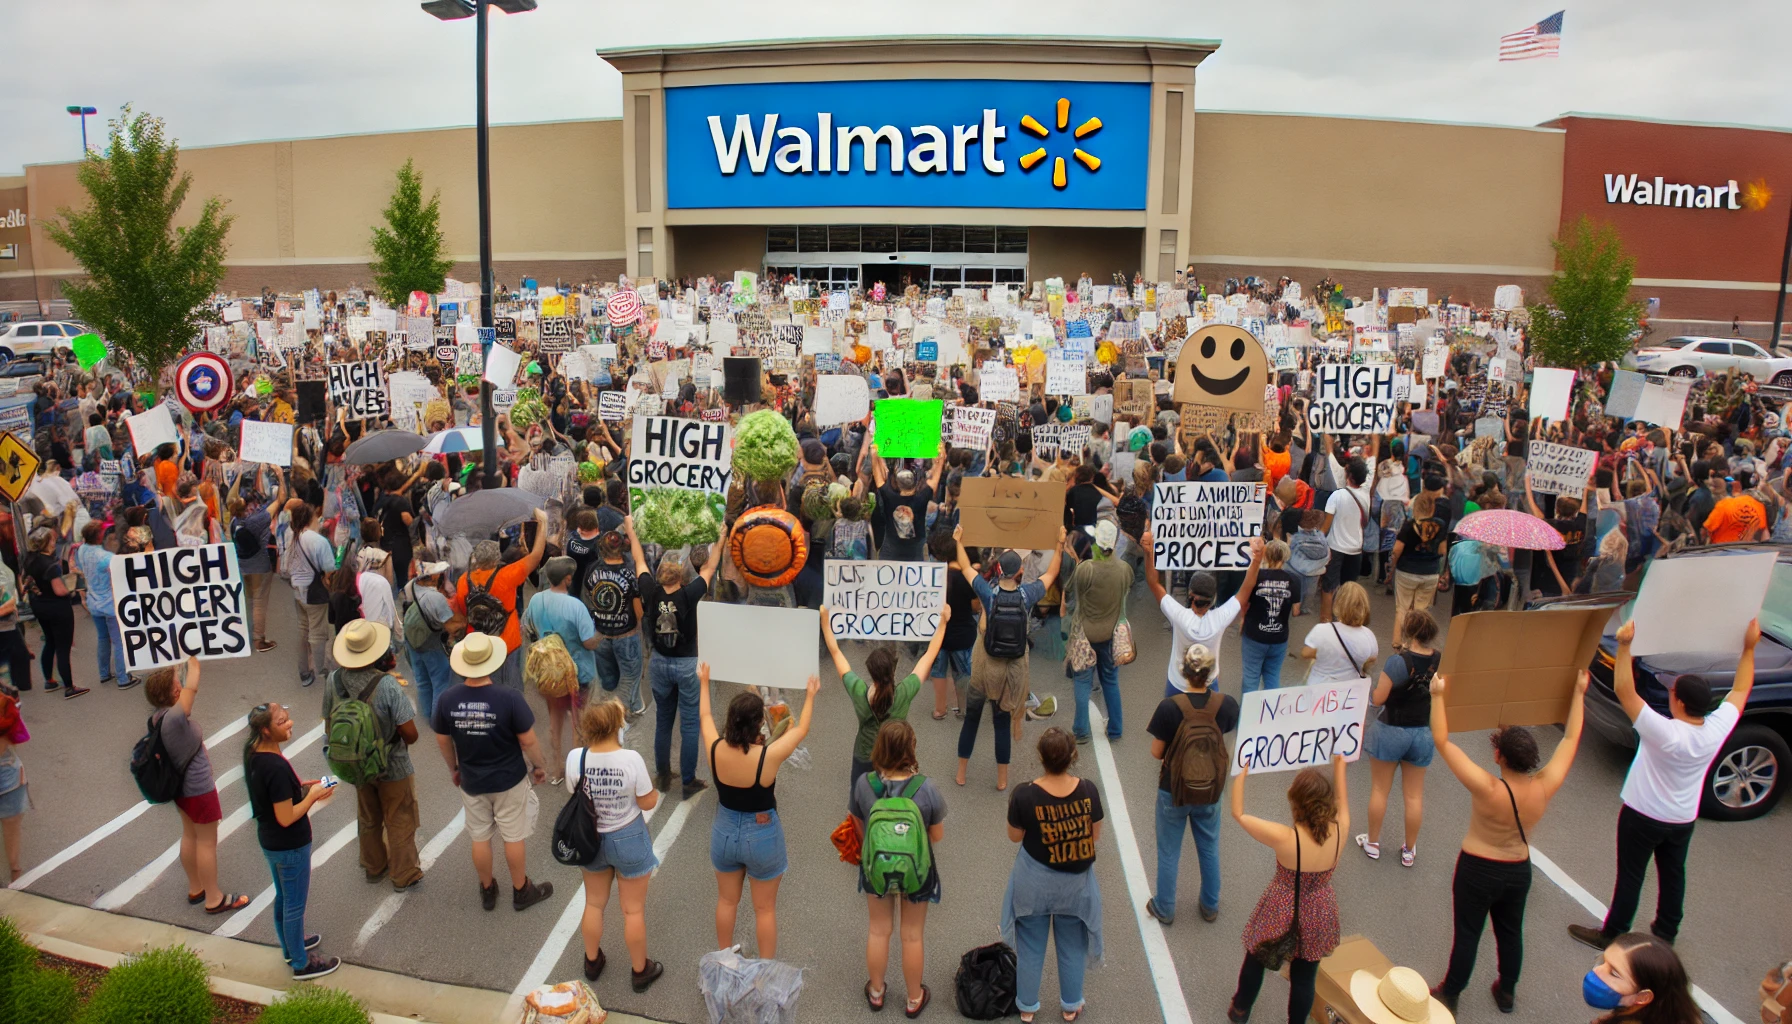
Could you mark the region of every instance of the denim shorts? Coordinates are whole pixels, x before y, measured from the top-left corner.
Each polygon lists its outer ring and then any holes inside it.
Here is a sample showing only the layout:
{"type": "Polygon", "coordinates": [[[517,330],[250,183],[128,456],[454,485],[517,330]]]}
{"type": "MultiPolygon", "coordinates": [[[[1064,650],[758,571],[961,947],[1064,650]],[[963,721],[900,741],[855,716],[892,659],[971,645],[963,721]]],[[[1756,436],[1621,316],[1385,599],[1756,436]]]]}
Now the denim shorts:
{"type": "Polygon", "coordinates": [[[1429,726],[1407,727],[1388,725],[1378,719],[1370,721],[1364,748],[1370,759],[1385,762],[1405,762],[1420,768],[1428,767],[1436,753],[1435,743],[1429,726]]]}
{"type": "Polygon", "coordinates": [[[9,754],[0,760],[0,819],[14,817],[25,812],[29,807],[28,790],[23,778],[24,770],[22,762],[16,754],[9,754]]]}
{"type": "Polygon", "coordinates": [[[614,868],[621,878],[632,879],[650,875],[659,864],[644,817],[637,816],[625,826],[612,832],[600,833],[599,853],[592,862],[584,866],[584,871],[597,872],[614,868]]]}
{"type": "Polygon", "coordinates": [[[942,649],[936,657],[931,668],[929,678],[934,679],[947,678],[948,664],[955,678],[968,681],[971,675],[972,657],[972,647],[956,650],[948,650],[942,649]]]}
{"type": "Polygon", "coordinates": [[[744,870],[749,878],[755,881],[767,881],[780,877],[788,868],[784,831],[776,809],[763,812],[767,821],[761,824],[756,813],[732,810],[717,806],[712,830],[710,853],[713,867],[717,872],[728,873],[744,870]]]}

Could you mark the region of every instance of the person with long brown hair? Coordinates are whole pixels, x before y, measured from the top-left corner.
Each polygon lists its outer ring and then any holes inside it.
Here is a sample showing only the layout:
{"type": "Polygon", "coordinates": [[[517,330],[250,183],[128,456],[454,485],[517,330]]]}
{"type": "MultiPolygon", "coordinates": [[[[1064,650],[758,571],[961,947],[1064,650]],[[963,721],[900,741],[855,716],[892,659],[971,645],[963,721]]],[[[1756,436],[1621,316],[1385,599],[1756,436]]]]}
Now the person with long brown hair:
{"type": "Polygon", "coordinates": [[[731,947],[743,886],[750,881],[759,959],[775,959],[777,940],[776,902],[781,879],[788,866],[782,822],[778,814],[775,790],[778,770],[809,734],[820,678],[809,676],[801,717],[774,739],[761,735],[766,719],[764,699],[751,689],[736,694],[728,706],[724,731],[718,732],[712,712],[709,665],[699,663],[701,736],[709,751],[718,806],[712,827],[710,857],[717,877],[718,895],[715,917],[718,950],[731,947]]]}
{"type": "Polygon", "coordinates": [[[212,767],[201,729],[191,718],[201,679],[200,661],[193,657],[187,658],[184,683],[173,666],[158,669],[145,676],[145,696],[155,710],[150,719],[150,729],[160,731],[162,742],[172,761],[186,765],[180,793],[173,801],[181,821],[180,861],[188,880],[188,904],[204,904],[207,913],[216,914],[243,908],[250,902],[246,896],[225,893],[218,884],[217,855],[219,823],[223,816],[212,767]]]}
{"type": "MultiPolygon", "coordinates": [[[[899,896],[901,904],[902,969],[906,992],[905,1015],[911,1019],[918,1017],[930,1002],[931,992],[923,982],[924,956],[924,929],[929,905],[940,901],[941,887],[936,857],[933,868],[918,892],[898,894],[893,888],[883,897],[868,889],[862,870],[858,875],[858,889],[866,898],[869,918],[866,957],[869,978],[863,991],[871,1010],[882,1011],[887,993],[885,975],[888,964],[890,938],[896,922],[899,896]]],[[[856,781],[849,812],[862,836],[873,805],[886,795],[901,795],[908,790],[910,781],[920,775],[921,781],[911,797],[926,827],[927,842],[934,847],[943,839],[947,808],[942,793],[920,773],[914,731],[906,720],[894,719],[881,724],[872,753],[873,771],[856,781]]]]}
{"type": "Polygon", "coordinates": [[[942,647],[951,612],[950,606],[943,606],[934,636],[910,673],[898,681],[896,675],[898,657],[894,646],[880,643],[866,658],[867,680],[853,671],[850,663],[839,647],[833,631],[833,618],[828,607],[824,604],[820,609],[823,638],[853,705],[859,723],[852,754],[849,797],[859,778],[872,769],[872,751],[878,733],[884,723],[893,720],[906,720],[913,700],[921,689],[921,680],[929,675],[942,647]]]}
{"type": "Polygon", "coordinates": [[[643,813],[656,807],[659,796],[641,753],[620,746],[620,734],[627,714],[622,704],[613,698],[587,703],[580,712],[577,732],[584,745],[568,753],[563,771],[568,792],[583,793],[590,802],[596,827],[601,839],[597,858],[583,866],[586,903],[582,920],[586,979],[596,982],[607,961],[600,944],[612,877],[616,878],[624,919],[624,940],[629,952],[632,990],[643,993],[663,973],[663,965],[647,957],[645,907],[648,886],[658,862],[643,813]]]}
{"type": "Polygon", "coordinates": [[[340,957],[320,957],[309,952],[321,941],[319,936],[304,934],[304,919],[311,877],[312,831],[308,815],[314,805],[332,798],[335,783],[326,785],[320,780],[301,780],[280,748],[292,736],[292,721],[286,707],[272,702],[253,707],[248,716],[248,735],[243,752],[245,783],[257,823],[258,839],[274,881],[273,923],[284,958],[292,967],[294,980],[311,980],[334,972],[340,965],[340,957]]]}
{"type": "Polygon", "coordinates": [[[1599,961],[1583,978],[1583,1000],[1592,1007],[1610,1011],[1594,1024],[1698,1024],[1703,1018],[1693,999],[1689,977],[1671,943],[1647,933],[1626,933],[1615,938],[1604,948],[1599,961]]]}
{"type": "Polygon", "coordinates": [[[1343,755],[1333,755],[1331,779],[1315,767],[1298,771],[1287,793],[1293,824],[1285,825],[1246,814],[1244,793],[1249,763],[1233,782],[1230,807],[1232,816],[1253,839],[1275,851],[1276,872],[1247,923],[1243,937],[1245,953],[1237,987],[1226,1012],[1229,1022],[1244,1024],[1259,993],[1266,968],[1256,951],[1293,931],[1295,942],[1289,965],[1290,991],[1287,1016],[1291,1024],[1306,1020],[1313,1003],[1319,962],[1336,948],[1340,938],[1337,899],[1330,881],[1342,851],[1342,837],[1350,825],[1343,755]],[[1297,921],[1295,889],[1299,885],[1297,921]]]}

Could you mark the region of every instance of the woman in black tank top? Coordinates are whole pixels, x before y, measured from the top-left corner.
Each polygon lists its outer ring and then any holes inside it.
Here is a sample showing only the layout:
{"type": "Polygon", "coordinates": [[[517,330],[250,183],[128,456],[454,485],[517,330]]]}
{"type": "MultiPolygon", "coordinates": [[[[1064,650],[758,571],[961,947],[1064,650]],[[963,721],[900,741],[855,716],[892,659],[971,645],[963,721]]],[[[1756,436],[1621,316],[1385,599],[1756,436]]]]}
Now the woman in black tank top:
{"type": "Polygon", "coordinates": [[[719,801],[711,837],[711,861],[717,874],[718,898],[716,909],[717,948],[731,948],[743,886],[750,881],[756,922],[757,956],[766,960],[776,956],[777,932],[775,902],[781,878],[788,865],[783,829],[776,808],[776,771],[806,738],[810,728],[819,678],[809,677],[801,717],[793,721],[786,710],[773,716],[768,730],[765,701],[753,689],[738,693],[728,705],[723,732],[716,729],[711,703],[709,666],[704,662],[697,667],[700,684],[700,723],[703,740],[709,749],[712,775],[719,801]]]}

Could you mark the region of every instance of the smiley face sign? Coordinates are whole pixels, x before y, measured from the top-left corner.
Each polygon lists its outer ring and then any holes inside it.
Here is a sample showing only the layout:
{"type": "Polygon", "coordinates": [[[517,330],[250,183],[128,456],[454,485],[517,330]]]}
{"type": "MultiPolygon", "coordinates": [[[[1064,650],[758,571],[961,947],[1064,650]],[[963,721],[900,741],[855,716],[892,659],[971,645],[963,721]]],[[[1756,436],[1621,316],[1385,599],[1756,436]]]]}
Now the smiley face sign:
{"type": "Polygon", "coordinates": [[[1264,347],[1251,333],[1237,325],[1210,324],[1193,333],[1182,345],[1175,367],[1174,402],[1260,413],[1265,388],[1271,379],[1270,360],[1264,347]]]}

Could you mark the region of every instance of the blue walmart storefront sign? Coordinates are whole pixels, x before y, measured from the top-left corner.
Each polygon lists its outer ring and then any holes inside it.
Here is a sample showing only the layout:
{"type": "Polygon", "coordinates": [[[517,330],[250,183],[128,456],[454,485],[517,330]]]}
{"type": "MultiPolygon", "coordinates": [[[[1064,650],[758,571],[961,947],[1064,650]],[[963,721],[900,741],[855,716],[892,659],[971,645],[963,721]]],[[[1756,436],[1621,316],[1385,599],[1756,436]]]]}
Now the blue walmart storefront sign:
{"type": "Polygon", "coordinates": [[[812,207],[973,207],[1029,209],[1138,210],[1145,208],[1148,172],[1150,91],[1145,83],[1037,82],[978,80],[910,80],[680,87],[665,89],[668,206],[674,209],[812,207]]]}

